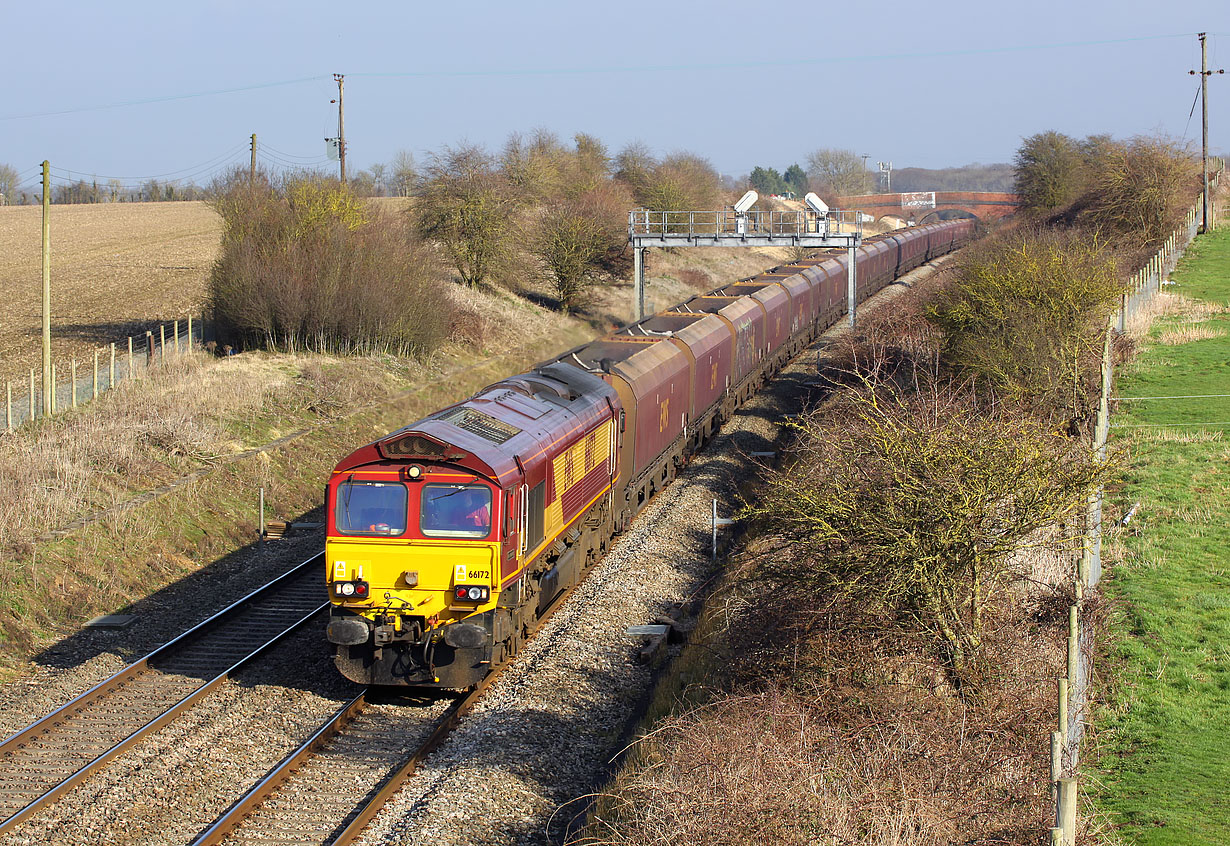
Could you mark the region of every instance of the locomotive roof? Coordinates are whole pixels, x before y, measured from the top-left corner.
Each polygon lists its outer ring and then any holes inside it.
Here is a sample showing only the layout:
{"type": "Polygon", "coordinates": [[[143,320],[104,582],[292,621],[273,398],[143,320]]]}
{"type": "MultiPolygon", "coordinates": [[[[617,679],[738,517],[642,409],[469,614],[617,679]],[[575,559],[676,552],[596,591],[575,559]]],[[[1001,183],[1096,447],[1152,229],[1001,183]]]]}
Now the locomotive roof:
{"type": "Polygon", "coordinates": [[[552,444],[566,442],[596,426],[602,419],[609,418],[618,401],[615,391],[598,376],[562,364],[549,364],[487,386],[467,400],[448,407],[358,449],[338,463],[333,472],[344,472],[364,465],[388,460],[381,447],[397,460],[441,461],[465,468],[505,486],[519,478],[518,460],[524,468],[543,461],[552,444]]]}

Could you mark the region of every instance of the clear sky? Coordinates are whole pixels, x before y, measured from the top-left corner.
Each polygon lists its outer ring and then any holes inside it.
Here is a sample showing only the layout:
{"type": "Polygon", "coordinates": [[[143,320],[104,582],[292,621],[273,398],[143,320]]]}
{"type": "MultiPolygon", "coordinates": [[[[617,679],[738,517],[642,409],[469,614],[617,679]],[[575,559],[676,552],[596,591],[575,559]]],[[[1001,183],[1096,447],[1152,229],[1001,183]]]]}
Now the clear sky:
{"type": "MultiPolygon", "coordinates": [[[[544,127],[566,138],[581,130],[601,137],[613,151],[636,139],[660,153],[686,149],[706,156],[721,172],[738,176],[758,164],[784,168],[818,147],[844,147],[906,168],[1009,161],[1023,137],[1050,128],[1078,136],[1104,132],[1120,137],[1155,131],[1200,142],[1200,110],[1188,118],[1199,83],[1186,72],[1199,66],[1198,30],[1210,32],[1210,66],[1230,66],[1230,1],[1072,0],[917,2],[695,2],[679,1],[366,2],[172,1],[7,3],[4,12],[7,82],[0,100],[0,158],[33,182],[45,157],[60,176],[117,177],[128,184],[166,175],[206,183],[223,165],[247,162],[248,135],[257,133],[266,163],[324,162],[324,137],[336,132],[334,72],[346,74],[345,102],[348,166],[355,171],[408,149],[421,162],[430,151],[466,140],[497,149],[510,133],[544,127]]],[[[1230,74],[1210,78],[1210,131],[1214,150],[1230,150],[1230,74]]]]}

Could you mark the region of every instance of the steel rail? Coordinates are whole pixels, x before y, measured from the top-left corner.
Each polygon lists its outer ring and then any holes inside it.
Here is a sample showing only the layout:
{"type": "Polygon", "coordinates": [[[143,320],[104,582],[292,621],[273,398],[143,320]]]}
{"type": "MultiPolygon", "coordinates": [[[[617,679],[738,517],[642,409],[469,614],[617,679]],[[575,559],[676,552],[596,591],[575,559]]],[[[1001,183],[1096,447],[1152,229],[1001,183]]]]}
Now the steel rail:
{"type": "MultiPolygon", "coordinates": [[[[152,663],[167,657],[269,597],[271,589],[288,588],[323,556],[323,552],[317,554],[223,609],[137,661],[127,666],[59,708],[8,737],[0,746],[0,764],[10,770],[13,758],[83,713],[88,707],[105,702],[107,698],[143,677],[160,672],[152,663]]],[[[240,668],[307,623],[330,604],[326,601],[307,611],[289,624],[278,623],[279,630],[262,644],[244,654],[151,720],[142,724],[104,752],[70,773],[24,806],[0,822],[0,833],[7,833],[38,810],[48,805],[95,773],[107,763],[152,733],[165,726],[219,686],[240,668]]]]}
{"type": "MultiPolygon", "coordinates": [[[[436,749],[515,659],[508,659],[497,666],[472,689],[456,701],[440,719],[425,740],[407,757],[369,790],[367,794],[343,819],[324,842],[332,846],[344,846],[353,842],[415,772],[427,756],[436,749]]],[[[284,785],[291,779],[295,771],[341,734],[369,705],[366,689],[343,706],[295,750],[291,752],[193,841],[189,846],[219,846],[284,785]]],[[[562,592],[552,601],[535,625],[532,634],[537,632],[582,583],[594,565],[590,565],[574,585],[562,592]]]]}

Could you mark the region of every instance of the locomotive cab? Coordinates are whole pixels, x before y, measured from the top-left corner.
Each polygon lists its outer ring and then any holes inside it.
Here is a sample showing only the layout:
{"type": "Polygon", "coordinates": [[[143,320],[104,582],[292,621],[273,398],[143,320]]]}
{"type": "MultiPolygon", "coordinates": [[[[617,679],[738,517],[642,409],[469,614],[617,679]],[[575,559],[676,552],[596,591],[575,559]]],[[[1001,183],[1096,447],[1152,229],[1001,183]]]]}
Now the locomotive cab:
{"type": "Polygon", "coordinates": [[[328,487],[328,534],[326,544],[329,596],[332,606],[328,637],[338,648],[337,662],[345,675],[359,682],[379,684],[425,684],[464,688],[485,674],[492,658],[493,611],[499,598],[499,552],[508,538],[503,530],[501,491],[492,481],[458,466],[380,462],[336,474],[328,487]]]}

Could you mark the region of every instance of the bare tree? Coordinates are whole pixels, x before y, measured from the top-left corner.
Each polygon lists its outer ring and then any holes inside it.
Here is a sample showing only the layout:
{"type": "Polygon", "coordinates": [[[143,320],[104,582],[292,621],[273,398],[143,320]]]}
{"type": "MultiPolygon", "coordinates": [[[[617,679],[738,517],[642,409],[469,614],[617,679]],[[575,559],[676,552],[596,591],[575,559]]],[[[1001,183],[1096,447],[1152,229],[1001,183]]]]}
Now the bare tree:
{"type": "Polygon", "coordinates": [[[814,151],[807,156],[807,177],[810,184],[814,189],[832,196],[846,196],[863,194],[868,184],[867,174],[863,158],[850,150],[823,148],[814,151]]]}
{"type": "Polygon", "coordinates": [[[387,168],[385,164],[377,162],[372,164],[369,168],[373,181],[374,196],[385,196],[385,183],[387,168]]]}
{"type": "Polygon", "coordinates": [[[413,210],[416,228],[422,237],[440,242],[465,285],[476,286],[486,279],[496,261],[503,255],[517,205],[514,193],[492,157],[479,146],[466,145],[458,147],[447,147],[431,156],[425,175],[421,195],[413,210]]]}
{"type": "Polygon", "coordinates": [[[397,196],[406,197],[410,196],[414,189],[417,178],[417,171],[415,161],[412,153],[402,149],[396,153],[392,163],[391,178],[393,187],[397,196]]]}
{"type": "Polygon", "coordinates": [[[1198,161],[1190,152],[1174,141],[1156,137],[1136,137],[1124,144],[1099,144],[1102,155],[1092,179],[1094,197],[1089,209],[1095,222],[1139,243],[1161,241],[1178,225],[1196,187],[1198,161]]]}
{"type": "Polygon", "coordinates": [[[631,143],[617,154],[614,161],[615,178],[627,184],[639,203],[650,178],[658,163],[649,147],[640,140],[631,143]]]}
{"type": "Polygon", "coordinates": [[[0,194],[5,198],[4,202],[11,203],[17,195],[19,180],[19,175],[16,169],[7,164],[0,163],[0,194]]]}
{"type": "Polygon", "coordinates": [[[1015,191],[1020,196],[1023,209],[1036,213],[1051,212],[1074,201],[1084,188],[1084,157],[1077,141],[1066,135],[1052,130],[1027,137],[1015,155],[1015,191]]]}
{"type": "Polygon", "coordinates": [[[563,202],[549,209],[543,217],[530,248],[542,263],[559,299],[561,310],[566,314],[573,308],[597,267],[597,261],[604,251],[602,223],[588,213],[584,207],[577,203],[563,202]]]}

